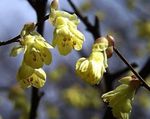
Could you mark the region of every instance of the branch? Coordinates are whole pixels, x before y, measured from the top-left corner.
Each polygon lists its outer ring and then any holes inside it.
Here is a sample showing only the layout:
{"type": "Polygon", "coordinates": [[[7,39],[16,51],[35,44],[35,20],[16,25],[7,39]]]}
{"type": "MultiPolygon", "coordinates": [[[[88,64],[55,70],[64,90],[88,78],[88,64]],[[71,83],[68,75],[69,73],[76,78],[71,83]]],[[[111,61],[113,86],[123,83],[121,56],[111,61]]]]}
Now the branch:
{"type": "Polygon", "coordinates": [[[34,9],[36,10],[36,1],[32,0],[28,0],[28,1],[33,8],[34,9]]]}
{"type": "MultiPolygon", "coordinates": [[[[68,0],[68,1],[73,8],[74,8],[75,12],[77,15],[87,27],[87,30],[93,34],[94,39],[98,39],[96,38],[100,37],[99,22],[97,17],[95,17],[95,24],[93,25],[88,21],[87,17],[83,17],[74,5],[70,0],[68,0]]],[[[9,40],[5,41],[0,41],[0,46],[7,45],[15,42],[19,42],[20,35],[17,36],[9,40]]],[[[41,17],[37,23],[36,22],[36,26],[39,26],[42,22],[46,21],[49,17],[49,14],[44,17],[41,17]]],[[[31,4],[31,0],[29,0],[29,3],[33,6],[34,6],[32,2],[31,4]]],[[[38,10],[40,10],[39,8],[38,10]]]]}
{"type": "MultiPolygon", "coordinates": [[[[74,10],[75,12],[78,16],[83,22],[89,31],[93,34],[94,38],[98,39],[96,38],[100,37],[100,33],[99,35],[97,34],[94,33],[99,33],[98,30],[99,32],[99,27],[97,26],[98,22],[97,18],[95,18],[95,25],[94,26],[88,21],[87,17],[83,17],[77,8],[72,2],[71,0],[68,0],[69,3],[74,10]]],[[[131,70],[137,77],[142,83],[142,85],[150,91],[150,88],[143,79],[134,69],[128,62],[115,47],[114,50],[118,56],[123,60],[121,61],[125,61],[124,62],[131,70]]],[[[109,75],[111,74],[106,74],[106,77],[110,76],[109,75]]]]}
{"type": "MultiPolygon", "coordinates": [[[[10,44],[15,42],[19,42],[19,40],[18,40],[20,37],[20,35],[17,36],[7,41],[3,41],[1,42],[0,40],[0,46],[2,46],[10,44]]],[[[40,26],[38,25],[45,21],[49,18],[49,14],[47,15],[39,20],[40,21],[36,23],[36,26],[40,26]]]]}
{"type": "Polygon", "coordinates": [[[150,91],[150,87],[149,86],[144,80],[134,69],[128,62],[121,54],[118,50],[118,48],[117,50],[114,46],[114,50],[115,52],[119,57],[130,69],[136,76],[141,82],[144,87],[148,90],[150,91]]]}
{"type": "MultiPolygon", "coordinates": [[[[46,8],[47,0],[37,0],[36,3],[36,10],[35,8],[37,15],[38,23],[35,25],[38,26],[37,31],[38,32],[42,35],[43,35],[44,25],[44,21],[49,18],[47,17],[50,15],[45,16],[46,10],[46,8]]],[[[44,94],[45,93],[40,93],[38,89],[33,87],[32,90],[31,105],[30,113],[29,115],[29,119],[36,119],[38,106],[39,106],[39,101],[40,103],[41,98],[44,94]]]]}
{"type": "Polygon", "coordinates": [[[19,42],[19,40],[18,40],[20,37],[20,35],[16,36],[16,37],[11,39],[7,41],[3,41],[1,42],[0,40],[0,46],[7,45],[15,42],[19,42]]]}
{"type": "Polygon", "coordinates": [[[1,92],[5,91],[3,92],[8,91],[10,90],[10,86],[2,86],[4,87],[0,87],[0,92],[1,92]]]}
{"type": "MultiPolygon", "coordinates": [[[[83,17],[77,8],[73,3],[71,0],[68,0],[69,3],[77,15],[85,25],[86,26],[88,31],[92,34],[95,40],[101,36],[100,32],[99,21],[97,17],[95,15],[95,22],[93,26],[90,22],[89,22],[87,17],[83,17]]],[[[113,90],[112,89],[112,82],[110,82],[111,80],[109,79],[111,79],[108,67],[107,70],[105,74],[104,75],[105,80],[104,80],[106,85],[107,91],[113,90]]],[[[113,116],[112,112],[111,112],[110,108],[107,108],[105,112],[104,117],[103,119],[115,119],[113,116]]],[[[95,86],[98,87],[100,86],[95,86]]]]}
{"type": "Polygon", "coordinates": [[[36,119],[38,106],[39,106],[39,103],[41,99],[44,94],[43,92],[39,93],[39,90],[36,88],[32,87],[32,92],[31,103],[31,107],[29,117],[29,119],[36,119]]]}
{"type": "Polygon", "coordinates": [[[68,1],[70,5],[73,9],[76,14],[81,20],[85,25],[86,26],[88,31],[91,32],[95,40],[99,37],[101,36],[99,26],[99,21],[96,15],[95,18],[95,22],[93,26],[89,21],[87,17],[83,17],[77,8],[71,0],[68,0],[68,1]]]}
{"type": "MultiPolygon", "coordinates": [[[[115,74],[111,74],[112,80],[115,79],[119,78],[121,76],[125,73],[129,71],[130,69],[131,68],[127,67],[123,69],[118,71],[118,72],[113,73],[115,74]]],[[[135,68],[139,66],[135,63],[131,63],[130,65],[135,68]]]]}
{"type": "Polygon", "coordinates": [[[150,75],[150,68],[149,70],[150,66],[150,56],[147,61],[143,67],[140,71],[139,73],[141,76],[141,77],[145,79],[146,78],[150,75]]]}

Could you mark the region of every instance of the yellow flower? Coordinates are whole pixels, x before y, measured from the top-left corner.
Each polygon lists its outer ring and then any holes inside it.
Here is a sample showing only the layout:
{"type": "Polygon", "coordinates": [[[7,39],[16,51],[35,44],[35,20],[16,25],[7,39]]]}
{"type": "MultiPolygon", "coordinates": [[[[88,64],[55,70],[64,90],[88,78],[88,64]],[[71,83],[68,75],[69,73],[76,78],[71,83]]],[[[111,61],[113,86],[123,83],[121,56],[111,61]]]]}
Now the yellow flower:
{"type": "Polygon", "coordinates": [[[49,19],[51,23],[55,26],[53,42],[53,44],[54,48],[57,44],[58,48],[58,49],[61,55],[66,55],[72,51],[72,49],[79,50],[81,50],[83,42],[84,42],[84,36],[77,28],[78,23],[79,25],[79,21],[76,15],[74,14],[72,15],[66,12],[53,9],[51,9],[51,11],[49,19]]]}
{"type": "Polygon", "coordinates": [[[35,88],[39,88],[43,87],[44,83],[45,85],[46,78],[46,74],[43,69],[39,68],[41,69],[34,69],[27,65],[23,62],[20,68],[19,69],[17,76],[17,80],[18,80],[21,86],[21,87],[26,88],[32,86],[37,87],[35,88]]]}
{"type": "Polygon", "coordinates": [[[133,76],[129,76],[122,78],[120,81],[122,84],[112,91],[106,93],[102,95],[102,97],[103,101],[109,103],[109,105],[112,109],[113,115],[118,119],[129,119],[129,115],[131,112],[132,106],[132,102],[134,98],[135,92],[138,87],[140,83],[140,81],[133,76]]]}
{"type": "Polygon", "coordinates": [[[85,81],[90,84],[95,85],[93,84],[98,84],[100,81],[101,76],[102,78],[104,71],[105,73],[105,68],[107,68],[108,67],[107,62],[106,50],[108,46],[108,40],[103,37],[102,37],[93,45],[92,52],[88,58],[81,58],[77,61],[76,65],[76,69],[77,75],[78,75],[85,81]]]}
{"type": "Polygon", "coordinates": [[[13,48],[10,54],[11,56],[15,56],[19,54],[19,53],[23,51],[25,52],[24,57],[24,61],[25,63],[33,68],[40,68],[45,64],[47,65],[51,63],[52,59],[51,52],[50,54],[49,48],[54,48],[49,44],[48,44],[44,38],[38,33],[34,31],[33,31],[35,26],[32,24],[26,24],[21,32],[21,36],[20,45],[17,45],[19,46],[13,48]]]}
{"type": "Polygon", "coordinates": [[[24,59],[24,61],[25,63],[33,68],[39,68],[43,66],[44,64],[48,65],[50,64],[52,60],[52,56],[47,46],[41,41],[35,41],[35,43],[31,45],[28,46],[25,52],[24,59]]]}

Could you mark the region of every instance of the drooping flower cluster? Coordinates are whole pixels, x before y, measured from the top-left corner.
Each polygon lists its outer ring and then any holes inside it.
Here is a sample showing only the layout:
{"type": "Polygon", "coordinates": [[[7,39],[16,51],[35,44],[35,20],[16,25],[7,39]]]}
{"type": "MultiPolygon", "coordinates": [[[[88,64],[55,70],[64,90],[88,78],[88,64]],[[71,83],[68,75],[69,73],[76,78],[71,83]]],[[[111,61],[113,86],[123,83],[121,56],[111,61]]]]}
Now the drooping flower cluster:
{"type": "Polygon", "coordinates": [[[115,89],[111,91],[106,93],[103,95],[102,96],[103,101],[109,103],[109,105],[112,109],[112,112],[115,118],[116,117],[118,119],[129,119],[129,116],[131,112],[132,106],[132,101],[133,101],[136,89],[139,87],[140,81],[134,76],[128,76],[126,77],[125,77],[119,80],[122,84],[115,89]]]}
{"type": "Polygon", "coordinates": [[[107,70],[104,70],[108,67],[107,62],[107,56],[106,51],[108,47],[108,40],[104,37],[100,37],[102,38],[97,39],[92,48],[92,52],[88,58],[84,58],[84,57],[79,59],[76,64],[76,68],[77,76],[78,74],[81,78],[82,79],[88,83],[94,85],[94,84],[98,84],[100,82],[100,78],[102,77],[104,72],[107,70]]]}
{"type": "Polygon", "coordinates": [[[60,54],[62,55],[66,55],[72,51],[72,49],[74,49],[78,51],[79,50],[81,50],[83,42],[84,42],[84,36],[77,28],[78,23],[79,25],[79,20],[75,14],[70,14],[66,12],[57,10],[52,7],[51,8],[49,19],[49,21],[52,23],[55,28],[53,35],[53,43],[52,43],[54,47],[57,46],[60,54]]]}
{"type": "MultiPolygon", "coordinates": [[[[20,35],[21,37],[20,44],[12,49],[11,53],[9,54],[12,56],[17,56],[19,53],[24,52],[24,56],[23,59],[22,64],[19,69],[17,76],[17,79],[23,88],[33,86],[37,88],[39,88],[43,86],[46,80],[46,75],[43,69],[42,68],[44,64],[48,65],[50,64],[52,60],[52,56],[50,52],[49,53],[49,48],[53,48],[50,44],[46,42],[46,41],[39,33],[35,31],[35,27],[36,27],[34,23],[30,23],[32,24],[26,24],[22,30],[20,35]]],[[[51,4],[50,14],[49,19],[52,24],[55,28],[54,32],[53,45],[55,48],[56,44],[61,55],[66,55],[71,52],[72,49],[79,50],[81,50],[84,39],[84,35],[79,31],[78,32],[77,25],[79,24],[79,20],[75,14],[72,15],[66,12],[57,10],[58,6],[58,0],[54,0],[51,4]]]]}
{"type": "Polygon", "coordinates": [[[23,51],[24,51],[24,56],[21,67],[20,67],[17,75],[17,79],[22,87],[28,87],[33,86],[37,88],[39,88],[43,86],[46,80],[46,75],[43,69],[41,69],[45,63],[47,65],[51,63],[52,59],[51,52],[50,54],[49,48],[54,48],[49,44],[48,44],[44,38],[38,33],[35,30],[35,24],[33,23],[29,24],[26,24],[22,30],[20,35],[21,37],[20,44],[12,49],[10,56],[16,56],[23,51]]]}

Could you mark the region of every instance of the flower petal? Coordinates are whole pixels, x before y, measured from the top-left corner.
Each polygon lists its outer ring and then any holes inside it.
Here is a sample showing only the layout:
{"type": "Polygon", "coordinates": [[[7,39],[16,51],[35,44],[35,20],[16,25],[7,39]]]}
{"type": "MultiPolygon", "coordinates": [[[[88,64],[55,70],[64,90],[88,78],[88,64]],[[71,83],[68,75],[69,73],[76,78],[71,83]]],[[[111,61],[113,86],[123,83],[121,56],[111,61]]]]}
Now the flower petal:
{"type": "Polygon", "coordinates": [[[42,48],[41,51],[41,56],[43,60],[44,58],[44,62],[47,66],[48,65],[52,62],[52,56],[50,51],[46,48],[42,48]]]}
{"type": "Polygon", "coordinates": [[[17,74],[18,80],[25,79],[29,77],[34,73],[34,69],[27,65],[23,62],[20,68],[19,69],[17,74]]]}
{"type": "Polygon", "coordinates": [[[41,58],[39,51],[35,50],[37,49],[32,48],[28,48],[26,52],[25,51],[24,59],[25,63],[33,68],[37,68],[35,69],[40,68],[43,66],[43,61],[45,60],[41,58]]]}
{"type": "Polygon", "coordinates": [[[10,56],[16,57],[14,56],[16,56],[25,50],[24,49],[22,46],[15,46],[17,47],[13,47],[11,51],[10,56]]]}
{"type": "Polygon", "coordinates": [[[59,52],[61,55],[65,55],[69,54],[72,50],[72,45],[66,44],[60,41],[59,43],[58,41],[58,48],[59,52]]]}

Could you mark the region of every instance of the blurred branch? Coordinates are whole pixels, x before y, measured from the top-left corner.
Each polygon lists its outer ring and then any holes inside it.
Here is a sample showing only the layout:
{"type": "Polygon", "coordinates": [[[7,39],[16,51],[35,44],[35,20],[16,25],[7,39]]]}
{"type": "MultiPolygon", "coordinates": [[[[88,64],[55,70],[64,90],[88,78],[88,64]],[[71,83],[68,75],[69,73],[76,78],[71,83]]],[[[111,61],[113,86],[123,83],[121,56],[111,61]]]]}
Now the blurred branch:
{"type": "Polygon", "coordinates": [[[150,17],[149,10],[148,12],[142,8],[137,6],[136,8],[135,6],[135,14],[137,14],[140,18],[141,19],[149,19],[150,17]]]}
{"type": "Polygon", "coordinates": [[[4,87],[0,87],[0,92],[5,91],[9,91],[10,87],[8,86],[2,86],[4,87]]]}
{"type": "MultiPolygon", "coordinates": [[[[106,92],[107,92],[113,89],[112,84],[115,79],[118,79],[119,77],[122,76],[122,75],[130,70],[130,68],[129,67],[127,67],[121,70],[120,70],[117,72],[112,74],[111,73],[106,73],[105,76],[106,79],[105,79],[105,82],[107,85],[106,85],[106,92]],[[109,80],[107,80],[107,77],[109,80]]],[[[134,68],[137,67],[138,65],[134,63],[130,64],[131,66],[134,67],[134,68]]],[[[108,69],[107,70],[108,70],[108,69]]],[[[109,71],[108,71],[109,72],[109,71]]]]}
{"type": "Polygon", "coordinates": [[[112,112],[112,108],[111,108],[107,106],[103,119],[117,119],[113,116],[112,112]]]}
{"type": "Polygon", "coordinates": [[[36,4],[36,0],[28,0],[29,3],[33,8],[34,9],[36,10],[37,9],[36,4]]]}
{"type": "Polygon", "coordinates": [[[93,26],[89,21],[87,17],[83,17],[80,12],[71,0],[68,0],[69,3],[78,17],[80,18],[87,28],[88,31],[91,32],[95,40],[101,36],[100,31],[99,25],[99,21],[96,15],[95,18],[95,22],[93,26]]]}
{"type": "MultiPolygon", "coordinates": [[[[89,22],[87,17],[83,17],[80,13],[76,8],[73,3],[69,0],[68,0],[75,10],[76,13],[83,22],[87,27],[87,30],[91,32],[92,33],[95,40],[102,35],[100,35],[99,25],[99,21],[96,15],[95,18],[95,24],[93,25],[89,22]]],[[[17,36],[9,40],[5,41],[0,41],[0,46],[7,45],[15,42],[19,42],[20,35],[17,36]]],[[[49,14],[43,17],[40,17],[40,18],[36,24],[36,26],[39,26],[41,23],[49,18],[49,14]]],[[[28,0],[32,7],[34,8],[36,5],[33,4],[35,3],[31,1],[33,0],[28,0]]],[[[39,11],[42,9],[37,9],[39,11]]],[[[41,4],[37,5],[40,6],[40,5],[41,4]]]]}
{"type": "MultiPolygon", "coordinates": [[[[38,32],[42,35],[43,35],[44,25],[44,21],[49,18],[47,17],[48,16],[44,17],[46,12],[46,8],[47,0],[36,0],[36,5],[34,6],[36,6],[35,10],[37,14],[38,23],[35,25],[39,27],[37,27],[37,32],[38,32]]],[[[30,110],[29,119],[36,119],[38,106],[39,106],[39,101],[40,103],[41,98],[44,94],[43,92],[39,92],[39,90],[37,88],[33,87],[32,88],[32,93],[31,102],[31,106],[30,110]]],[[[29,0],[29,4],[31,1],[33,0],[29,0]]]]}
{"type": "MultiPolygon", "coordinates": [[[[113,73],[115,74],[111,74],[112,80],[115,79],[119,78],[121,76],[129,71],[130,69],[131,68],[127,67],[123,69],[118,71],[118,72],[113,73]]],[[[139,66],[135,63],[131,63],[130,65],[134,68],[138,67],[139,66]]]]}
{"type": "Polygon", "coordinates": [[[150,75],[150,68],[149,70],[150,66],[150,56],[147,61],[143,67],[140,71],[139,73],[141,76],[142,77],[145,79],[146,78],[150,75]]]}
{"type": "MultiPolygon", "coordinates": [[[[69,3],[79,18],[80,18],[87,28],[88,31],[91,32],[91,33],[96,40],[99,36],[100,37],[99,25],[98,21],[99,22],[95,16],[95,22],[94,26],[89,22],[87,17],[83,17],[77,8],[71,0],[68,0],[69,3]]],[[[119,57],[128,67],[137,77],[142,83],[144,87],[148,89],[150,92],[150,88],[143,79],[134,69],[128,62],[121,54],[116,48],[114,48],[114,52],[116,52],[116,53],[119,57]]],[[[109,72],[109,69],[107,69],[107,73],[104,74],[106,87],[107,89],[105,90],[110,91],[112,88],[112,81],[108,80],[111,79],[111,76],[109,72]]],[[[111,109],[112,108],[107,108],[104,115],[103,119],[115,119],[112,114],[111,109]]],[[[121,73],[123,72],[118,72],[121,73]]]]}
{"type": "MultiPolygon", "coordinates": [[[[94,25],[91,24],[87,17],[83,17],[77,8],[71,0],[68,0],[69,4],[70,4],[74,11],[77,15],[82,21],[85,25],[86,26],[88,31],[93,35],[94,39],[95,40],[100,37],[101,37],[100,30],[99,21],[97,17],[95,15],[95,21],[94,25]]],[[[104,75],[105,81],[104,79],[107,90],[106,88],[107,92],[108,91],[112,90],[112,81],[109,79],[111,79],[109,70],[107,67],[106,72],[104,75]]],[[[113,117],[112,110],[111,112],[110,108],[107,107],[104,115],[103,119],[116,119],[113,117]]],[[[100,87],[99,85],[94,87],[98,87],[100,91],[100,87]]]]}
{"type": "MultiPolygon", "coordinates": [[[[69,3],[75,12],[78,16],[83,22],[84,23],[88,30],[89,31],[91,32],[95,39],[98,39],[96,38],[100,37],[98,24],[100,24],[98,22],[100,21],[96,20],[96,16],[95,19],[95,25],[94,26],[89,22],[87,17],[83,17],[77,8],[71,0],[68,0],[69,3]]],[[[114,50],[119,57],[130,69],[137,77],[142,83],[142,85],[150,91],[150,87],[148,86],[144,80],[134,69],[122,55],[118,50],[119,49],[114,48],[114,50]]],[[[109,72],[108,74],[106,74],[106,78],[107,76],[106,81],[109,76],[110,78],[110,76],[109,72]]],[[[108,72],[110,71],[106,71],[108,72]]]]}

